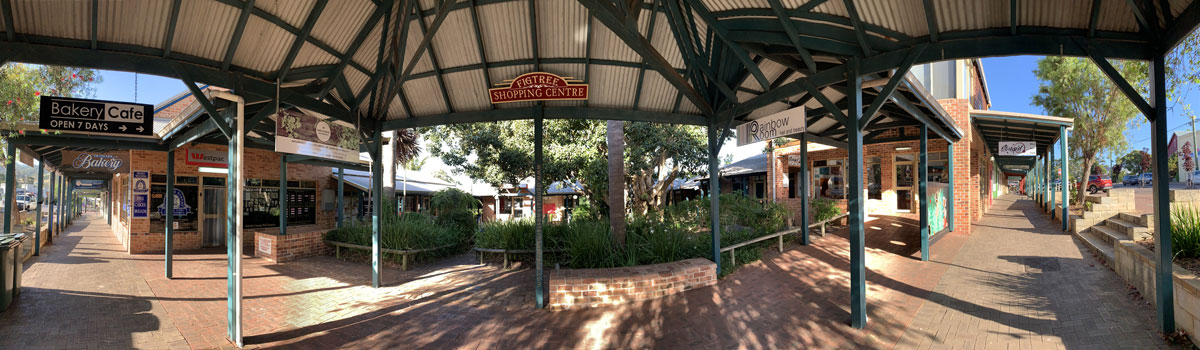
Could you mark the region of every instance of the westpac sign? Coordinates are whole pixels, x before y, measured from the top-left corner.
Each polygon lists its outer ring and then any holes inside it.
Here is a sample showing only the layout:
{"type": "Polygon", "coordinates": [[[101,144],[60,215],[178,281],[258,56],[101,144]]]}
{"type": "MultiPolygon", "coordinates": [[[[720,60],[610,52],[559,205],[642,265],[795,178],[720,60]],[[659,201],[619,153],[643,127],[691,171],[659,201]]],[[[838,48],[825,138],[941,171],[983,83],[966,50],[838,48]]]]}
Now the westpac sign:
{"type": "Polygon", "coordinates": [[[757,142],[769,140],[774,138],[798,134],[806,131],[806,114],[804,106],[799,106],[766,117],[753,120],[737,126],[738,147],[757,142]]]}

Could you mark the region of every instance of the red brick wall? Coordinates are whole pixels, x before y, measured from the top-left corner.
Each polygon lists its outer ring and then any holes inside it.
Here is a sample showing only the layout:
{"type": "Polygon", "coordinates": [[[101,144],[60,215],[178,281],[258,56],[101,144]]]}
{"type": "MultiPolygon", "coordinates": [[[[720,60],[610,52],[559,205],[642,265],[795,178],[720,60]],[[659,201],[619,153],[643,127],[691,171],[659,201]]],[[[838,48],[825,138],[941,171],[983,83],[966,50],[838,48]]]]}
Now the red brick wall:
{"type": "MultiPolygon", "coordinates": [[[[288,164],[288,180],[316,181],[317,210],[316,225],[288,225],[289,231],[294,230],[298,232],[333,228],[336,224],[336,211],[325,211],[323,205],[324,190],[329,189],[336,190],[336,180],[331,178],[331,168],[301,164],[288,164]]],[[[164,248],[164,233],[149,233],[149,218],[133,219],[128,228],[117,226],[119,220],[114,218],[114,232],[125,243],[128,253],[143,253],[162,252],[164,248]]],[[[250,178],[278,179],[281,154],[266,150],[247,148],[245,152],[245,177],[250,178]]],[[[148,151],[131,151],[130,169],[140,171],[149,171],[153,174],[166,174],[166,152],[148,151]]],[[[199,172],[199,166],[185,164],[186,148],[180,148],[175,153],[175,175],[180,176],[204,176],[225,177],[221,174],[203,174],[199,172]]],[[[198,232],[177,231],[174,236],[173,245],[176,249],[194,249],[201,247],[201,238],[198,232]]],[[[123,193],[130,174],[117,174],[113,180],[115,184],[112,207],[116,216],[123,215],[119,209],[123,204],[123,193]]],[[[222,145],[193,144],[186,147],[210,150],[226,151],[227,147],[222,145]]],[[[243,242],[248,247],[254,244],[254,234],[244,234],[243,242]]],[[[277,233],[278,228],[254,229],[254,231],[277,233]]]]}
{"type": "Polygon", "coordinates": [[[549,280],[550,290],[550,309],[558,309],[583,308],[619,304],[636,301],[653,299],[701,287],[716,284],[716,264],[706,259],[696,258],[661,264],[620,268],[598,269],[559,269],[551,271],[549,280]]]}
{"type": "Polygon", "coordinates": [[[263,257],[276,263],[280,263],[314,256],[327,255],[332,250],[324,241],[325,233],[330,230],[317,230],[312,231],[280,235],[261,231],[247,232],[255,237],[253,255],[263,257]]]}
{"type": "Polygon", "coordinates": [[[978,211],[978,177],[977,170],[978,154],[971,152],[976,146],[986,144],[976,141],[978,137],[970,126],[970,101],[962,99],[943,99],[938,101],[954,122],[960,131],[964,133],[963,138],[953,146],[954,157],[955,161],[954,166],[954,209],[955,234],[971,234],[971,224],[978,217],[974,213],[978,211]]]}

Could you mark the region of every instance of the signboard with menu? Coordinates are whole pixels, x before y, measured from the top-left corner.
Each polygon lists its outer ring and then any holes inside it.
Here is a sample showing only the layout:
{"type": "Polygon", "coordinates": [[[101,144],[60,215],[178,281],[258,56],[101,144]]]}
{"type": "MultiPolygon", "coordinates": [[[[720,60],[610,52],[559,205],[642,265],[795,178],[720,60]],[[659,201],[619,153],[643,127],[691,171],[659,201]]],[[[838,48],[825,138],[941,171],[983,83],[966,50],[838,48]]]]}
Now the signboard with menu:
{"type": "Polygon", "coordinates": [[[356,128],[332,122],[313,112],[292,108],[281,111],[277,114],[275,152],[297,154],[353,163],[362,163],[359,150],[360,140],[356,128]]]}

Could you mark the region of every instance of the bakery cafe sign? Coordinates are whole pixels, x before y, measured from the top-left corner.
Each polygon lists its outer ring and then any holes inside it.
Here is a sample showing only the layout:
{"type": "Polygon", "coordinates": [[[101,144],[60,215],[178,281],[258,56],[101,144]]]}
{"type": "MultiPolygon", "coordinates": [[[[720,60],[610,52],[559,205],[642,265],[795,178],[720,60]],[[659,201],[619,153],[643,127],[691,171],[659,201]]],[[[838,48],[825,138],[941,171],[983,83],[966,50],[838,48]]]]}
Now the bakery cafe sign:
{"type": "Polygon", "coordinates": [[[498,87],[489,89],[489,96],[492,104],[529,101],[580,100],[586,100],[588,96],[588,84],[582,84],[582,81],[568,77],[562,77],[552,73],[540,72],[531,72],[497,85],[498,87]]]}

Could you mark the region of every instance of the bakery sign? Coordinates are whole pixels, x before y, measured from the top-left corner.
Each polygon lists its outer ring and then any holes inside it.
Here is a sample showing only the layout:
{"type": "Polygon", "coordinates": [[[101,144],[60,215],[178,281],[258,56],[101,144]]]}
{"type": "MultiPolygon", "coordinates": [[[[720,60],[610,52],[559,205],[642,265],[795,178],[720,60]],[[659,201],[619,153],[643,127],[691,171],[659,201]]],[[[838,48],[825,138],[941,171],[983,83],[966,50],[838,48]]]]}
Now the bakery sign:
{"type": "Polygon", "coordinates": [[[67,169],[94,172],[123,173],[129,171],[128,154],[116,153],[83,152],[75,151],[62,151],[62,168],[67,169]]]}
{"type": "Polygon", "coordinates": [[[1014,141],[1003,141],[999,143],[999,156],[1036,156],[1037,149],[1036,142],[1014,141]]]}
{"type": "Polygon", "coordinates": [[[553,73],[539,72],[532,72],[523,74],[514,79],[508,80],[501,84],[495,84],[499,87],[489,89],[489,96],[492,104],[529,101],[578,100],[588,100],[588,84],[582,84],[582,81],[568,77],[562,77],[553,73]]]}

